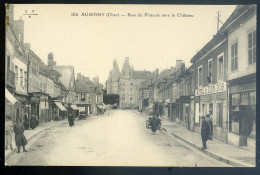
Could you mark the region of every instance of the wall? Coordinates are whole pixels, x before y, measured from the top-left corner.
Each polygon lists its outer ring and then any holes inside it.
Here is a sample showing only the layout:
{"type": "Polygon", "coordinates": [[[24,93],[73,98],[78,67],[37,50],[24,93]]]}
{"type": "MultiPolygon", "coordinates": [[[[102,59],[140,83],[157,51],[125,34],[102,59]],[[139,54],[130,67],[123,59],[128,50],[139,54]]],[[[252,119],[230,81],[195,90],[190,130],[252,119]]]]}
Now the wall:
{"type": "Polygon", "coordinates": [[[253,65],[248,65],[248,33],[254,29],[256,29],[256,15],[255,15],[251,18],[228,36],[228,57],[231,58],[231,44],[235,42],[237,39],[238,43],[238,68],[236,71],[232,72],[231,71],[231,59],[228,60],[228,78],[229,80],[233,79],[250,74],[255,73],[256,71],[256,66],[255,62],[253,65]]]}
{"type": "MultiPolygon", "coordinates": [[[[16,91],[17,91],[27,94],[27,90],[26,85],[27,87],[27,81],[25,81],[24,76],[24,74],[25,70],[27,74],[28,73],[27,68],[27,67],[26,63],[25,63],[15,56],[14,59],[14,65],[18,67],[18,77],[15,77],[17,81],[16,87],[16,91]],[[21,79],[20,69],[24,70],[23,71],[23,76],[22,74],[23,79],[23,83],[21,87],[20,83],[21,79]]],[[[27,80],[27,77],[26,78],[27,80]]]]}

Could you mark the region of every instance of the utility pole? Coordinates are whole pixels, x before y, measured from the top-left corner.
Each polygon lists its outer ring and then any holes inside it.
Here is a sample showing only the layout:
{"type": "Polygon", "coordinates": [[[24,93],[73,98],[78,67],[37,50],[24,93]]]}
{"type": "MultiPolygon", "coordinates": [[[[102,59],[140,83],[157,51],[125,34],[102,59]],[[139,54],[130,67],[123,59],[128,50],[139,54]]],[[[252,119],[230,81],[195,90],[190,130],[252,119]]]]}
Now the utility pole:
{"type": "Polygon", "coordinates": [[[220,12],[222,11],[218,11],[217,14],[217,33],[219,30],[219,21],[223,26],[223,23],[220,19],[221,15],[220,12]]]}

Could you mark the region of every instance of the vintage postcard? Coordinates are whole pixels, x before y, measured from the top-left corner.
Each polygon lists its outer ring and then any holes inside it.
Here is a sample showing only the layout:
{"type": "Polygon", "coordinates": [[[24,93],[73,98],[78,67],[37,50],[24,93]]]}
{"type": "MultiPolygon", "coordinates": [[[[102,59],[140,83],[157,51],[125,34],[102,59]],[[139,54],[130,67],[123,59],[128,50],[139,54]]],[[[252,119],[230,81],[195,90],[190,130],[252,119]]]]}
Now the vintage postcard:
{"type": "Polygon", "coordinates": [[[255,167],[256,161],[256,58],[256,4],[240,5],[131,5],[43,4],[6,4],[5,71],[5,166],[145,166],[168,167],[255,167]]]}

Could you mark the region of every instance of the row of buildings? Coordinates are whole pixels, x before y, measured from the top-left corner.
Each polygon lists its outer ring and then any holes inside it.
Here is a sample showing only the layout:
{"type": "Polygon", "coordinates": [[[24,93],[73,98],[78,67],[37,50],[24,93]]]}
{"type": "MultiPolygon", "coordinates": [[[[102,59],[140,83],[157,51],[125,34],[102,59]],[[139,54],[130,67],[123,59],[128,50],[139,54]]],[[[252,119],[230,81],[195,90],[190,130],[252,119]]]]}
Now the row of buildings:
{"type": "Polygon", "coordinates": [[[211,111],[213,114],[214,138],[227,143],[242,146],[246,146],[252,150],[255,150],[256,120],[256,5],[239,5],[223,25],[216,35],[198,52],[189,60],[192,64],[189,68],[185,68],[185,64],[181,60],[177,60],[175,68],[165,70],[159,74],[155,74],[142,83],[139,92],[139,110],[151,109],[156,114],[168,117],[169,121],[176,122],[189,130],[196,132],[200,132],[201,116],[207,114],[211,111]]]}
{"type": "Polygon", "coordinates": [[[64,66],[56,65],[52,53],[48,53],[48,65],[45,64],[30,47],[30,44],[24,42],[24,22],[21,17],[19,20],[14,20],[14,9],[13,5],[7,5],[6,16],[7,20],[6,33],[5,82],[5,115],[10,115],[14,121],[18,117],[23,119],[24,114],[26,113],[30,116],[34,114],[37,116],[40,123],[49,121],[58,116],[65,117],[66,118],[68,114],[78,115],[80,111],[84,111],[88,114],[96,114],[104,110],[103,99],[103,88],[101,84],[99,84],[98,77],[94,78],[92,82],[89,78],[82,76],[75,79],[74,66],[64,66]],[[82,90],[81,82],[85,85],[82,90]]]}

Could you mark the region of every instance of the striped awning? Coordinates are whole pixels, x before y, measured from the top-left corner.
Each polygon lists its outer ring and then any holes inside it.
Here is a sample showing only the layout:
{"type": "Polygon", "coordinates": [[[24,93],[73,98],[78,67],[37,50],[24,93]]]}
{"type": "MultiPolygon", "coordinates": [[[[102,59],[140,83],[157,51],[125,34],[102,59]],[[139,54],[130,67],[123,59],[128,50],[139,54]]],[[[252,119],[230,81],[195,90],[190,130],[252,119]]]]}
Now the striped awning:
{"type": "Polygon", "coordinates": [[[70,107],[74,110],[79,110],[79,108],[75,105],[71,105],[70,107]]]}
{"type": "Polygon", "coordinates": [[[8,101],[12,104],[14,104],[18,102],[19,104],[19,101],[11,94],[7,88],[5,88],[5,96],[8,101]]]}
{"type": "Polygon", "coordinates": [[[65,107],[59,102],[56,101],[54,102],[61,111],[67,111],[65,107]]]}

